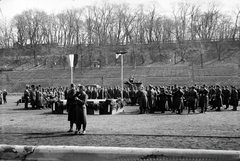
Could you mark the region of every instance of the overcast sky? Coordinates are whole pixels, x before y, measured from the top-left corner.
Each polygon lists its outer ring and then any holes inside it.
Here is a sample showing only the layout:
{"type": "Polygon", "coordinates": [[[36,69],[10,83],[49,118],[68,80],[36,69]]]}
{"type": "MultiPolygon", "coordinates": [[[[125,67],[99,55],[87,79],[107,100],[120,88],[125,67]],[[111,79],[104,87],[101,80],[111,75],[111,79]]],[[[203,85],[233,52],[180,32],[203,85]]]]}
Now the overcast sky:
{"type": "MultiPolygon", "coordinates": [[[[15,15],[20,13],[25,10],[30,9],[34,9],[34,8],[46,11],[48,13],[57,13],[68,8],[77,7],[83,7],[87,5],[93,5],[97,3],[101,3],[103,1],[101,0],[0,0],[0,5],[1,11],[0,18],[4,17],[5,18],[10,19],[15,15]]],[[[201,4],[205,4],[208,2],[212,1],[217,2],[217,4],[221,5],[222,12],[227,12],[227,11],[231,12],[237,5],[240,5],[240,0],[109,0],[106,2],[117,3],[122,3],[126,2],[132,4],[130,5],[142,4],[146,4],[146,5],[152,2],[157,2],[161,7],[162,11],[167,12],[171,10],[171,5],[172,3],[181,2],[185,2],[187,1],[193,3],[193,2],[197,2],[201,4]]]]}

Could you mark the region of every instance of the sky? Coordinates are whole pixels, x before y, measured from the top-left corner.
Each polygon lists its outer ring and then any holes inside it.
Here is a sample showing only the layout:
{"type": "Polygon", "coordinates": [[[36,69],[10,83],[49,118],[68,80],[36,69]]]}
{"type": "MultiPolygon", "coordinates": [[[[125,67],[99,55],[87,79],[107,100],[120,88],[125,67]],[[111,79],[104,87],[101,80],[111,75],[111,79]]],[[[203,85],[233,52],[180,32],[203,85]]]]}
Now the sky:
{"type": "MultiPolygon", "coordinates": [[[[66,9],[75,7],[78,8],[90,5],[98,4],[104,1],[100,0],[0,0],[0,10],[1,8],[0,18],[3,18],[10,19],[16,15],[21,13],[26,10],[31,9],[37,9],[46,11],[48,13],[57,13],[61,11],[66,9]]],[[[106,2],[115,3],[122,3],[126,2],[133,6],[138,4],[142,4],[146,5],[152,2],[156,2],[160,5],[163,12],[169,12],[173,3],[182,2],[192,2],[190,3],[196,2],[201,4],[205,4],[208,2],[213,1],[218,4],[221,5],[221,10],[224,12],[230,12],[239,5],[240,7],[240,0],[151,0],[105,0],[106,2]]]]}

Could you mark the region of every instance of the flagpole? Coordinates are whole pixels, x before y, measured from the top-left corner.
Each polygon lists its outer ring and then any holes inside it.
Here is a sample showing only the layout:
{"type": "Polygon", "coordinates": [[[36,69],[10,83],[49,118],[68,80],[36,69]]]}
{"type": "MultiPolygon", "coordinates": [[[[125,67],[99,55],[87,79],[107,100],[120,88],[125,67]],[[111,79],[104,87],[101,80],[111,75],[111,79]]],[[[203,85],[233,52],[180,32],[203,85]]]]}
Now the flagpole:
{"type": "Polygon", "coordinates": [[[121,98],[123,101],[123,54],[121,54],[121,98]]]}
{"type": "Polygon", "coordinates": [[[71,67],[71,84],[73,84],[73,67],[71,67]]]}

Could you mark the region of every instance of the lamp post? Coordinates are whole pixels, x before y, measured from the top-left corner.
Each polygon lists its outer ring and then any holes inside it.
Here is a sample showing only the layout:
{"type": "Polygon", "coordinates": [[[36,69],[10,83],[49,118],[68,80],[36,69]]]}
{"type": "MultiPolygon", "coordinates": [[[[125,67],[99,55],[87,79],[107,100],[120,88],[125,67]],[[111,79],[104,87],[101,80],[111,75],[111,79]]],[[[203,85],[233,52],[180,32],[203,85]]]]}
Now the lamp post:
{"type": "Polygon", "coordinates": [[[121,57],[121,98],[123,101],[123,55],[127,53],[127,51],[120,51],[116,52],[118,58],[119,54],[121,57]]]}

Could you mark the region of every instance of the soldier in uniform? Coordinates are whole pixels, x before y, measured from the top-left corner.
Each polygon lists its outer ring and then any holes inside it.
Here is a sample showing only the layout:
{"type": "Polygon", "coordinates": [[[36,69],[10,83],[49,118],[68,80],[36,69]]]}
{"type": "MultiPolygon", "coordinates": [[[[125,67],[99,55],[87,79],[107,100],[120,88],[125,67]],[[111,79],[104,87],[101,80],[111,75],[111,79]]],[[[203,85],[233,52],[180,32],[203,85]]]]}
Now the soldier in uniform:
{"type": "Polygon", "coordinates": [[[231,91],[231,95],[230,100],[231,104],[229,104],[233,106],[233,108],[232,110],[234,111],[237,111],[238,101],[238,92],[234,86],[231,86],[232,90],[231,91]]]}
{"type": "Polygon", "coordinates": [[[3,102],[6,103],[7,103],[7,92],[5,88],[2,93],[3,97],[3,102]]]}
{"type": "Polygon", "coordinates": [[[205,85],[204,85],[202,86],[201,87],[201,88],[199,92],[199,107],[201,108],[201,112],[199,113],[203,113],[207,111],[208,101],[208,91],[205,85]]]}
{"type": "Polygon", "coordinates": [[[136,95],[136,93],[133,86],[132,85],[130,92],[129,90],[129,94],[131,105],[132,106],[134,106],[136,103],[135,99],[136,95]]]}
{"type": "Polygon", "coordinates": [[[194,114],[195,112],[195,107],[196,103],[195,102],[198,97],[197,95],[197,91],[195,90],[195,86],[192,86],[188,93],[188,113],[189,115],[191,108],[194,114]]]}
{"type": "Polygon", "coordinates": [[[91,99],[97,99],[99,94],[98,93],[97,88],[95,87],[93,87],[93,90],[91,94],[91,99]]]}
{"type": "Polygon", "coordinates": [[[229,107],[230,91],[228,88],[228,86],[225,86],[224,90],[222,91],[223,95],[223,105],[226,105],[225,109],[228,109],[229,107]]]}
{"type": "Polygon", "coordinates": [[[221,111],[222,103],[222,90],[221,90],[219,85],[216,86],[215,95],[215,100],[214,102],[216,109],[217,107],[216,111],[221,111]]]}
{"type": "Polygon", "coordinates": [[[70,121],[70,128],[68,132],[73,132],[74,116],[76,103],[75,105],[75,97],[74,97],[76,93],[75,85],[73,84],[71,84],[70,89],[68,92],[67,97],[67,105],[68,117],[68,121],[70,121]]]}
{"type": "Polygon", "coordinates": [[[27,83],[26,88],[24,91],[24,96],[23,96],[25,103],[24,101],[25,107],[25,109],[28,109],[28,104],[30,101],[30,93],[29,89],[30,87],[27,83]]]}
{"type": "Polygon", "coordinates": [[[160,87],[159,100],[159,105],[161,112],[161,113],[165,113],[165,108],[167,107],[165,107],[167,99],[167,97],[168,97],[164,87],[160,87]]]}
{"type": "Polygon", "coordinates": [[[156,96],[155,88],[151,85],[149,85],[149,88],[147,92],[148,101],[150,110],[150,113],[154,113],[155,110],[156,96]]]}
{"type": "Polygon", "coordinates": [[[30,97],[32,108],[32,109],[36,109],[36,92],[35,85],[31,85],[30,97]]]}
{"type": "Polygon", "coordinates": [[[86,107],[88,96],[85,91],[85,87],[83,86],[78,86],[79,90],[75,95],[74,97],[76,102],[76,109],[74,123],[76,123],[77,129],[75,133],[76,134],[84,134],[86,133],[87,117],[87,112],[86,107]],[[81,131],[81,125],[83,125],[83,130],[81,133],[80,129],[81,131]]]}
{"type": "Polygon", "coordinates": [[[145,114],[148,107],[148,101],[147,94],[146,90],[145,90],[143,85],[139,85],[141,86],[138,88],[138,95],[137,93],[138,97],[138,101],[140,110],[140,114],[145,114]]]}

